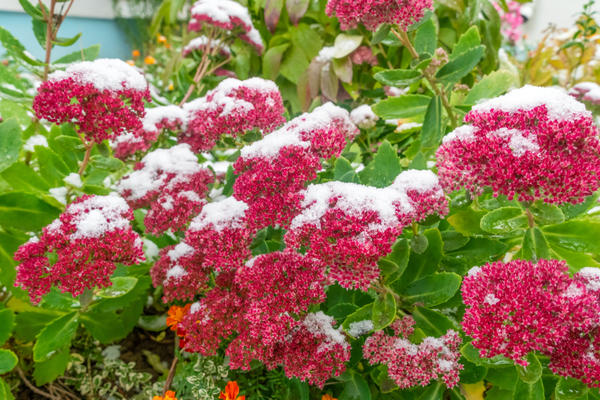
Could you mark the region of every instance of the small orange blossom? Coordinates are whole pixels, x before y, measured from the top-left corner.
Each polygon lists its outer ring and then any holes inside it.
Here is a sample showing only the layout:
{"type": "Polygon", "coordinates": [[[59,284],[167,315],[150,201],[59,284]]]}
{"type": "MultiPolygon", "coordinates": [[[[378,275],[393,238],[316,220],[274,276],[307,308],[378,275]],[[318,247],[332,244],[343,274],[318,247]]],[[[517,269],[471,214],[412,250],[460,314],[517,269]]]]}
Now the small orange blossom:
{"type": "Polygon", "coordinates": [[[152,400],[177,400],[175,396],[175,392],[170,390],[166,392],[164,396],[154,396],[152,400]]]}
{"type": "Polygon", "coordinates": [[[325,394],[323,395],[321,400],[337,400],[337,398],[335,398],[328,394],[325,394]]]}
{"type": "Polygon", "coordinates": [[[171,84],[169,84],[168,89],[170,91],[174,90],[174,86],[171,82],[171,84]]]}
{"type": "Polygon", "coordinates": [[[144,59],[145,64],[150,65],[152,65],[156,63],[156,59],[154,57],[150,56],[146,56],[144,59]]]}
{"type": "Polygon", "coordinates": [[[136,49],[132,51],[132,57],[135,58],[139,57],[140,55],[140,51],[136,49]]]}
{"type": "Polygon", "coordinates": [[[239,392],[239,388],[237,382],[235,381],[229,381],[226,386],[224,392],[221,392],[219,398],[221,400],[245,400],[245,395],[239,396],[238,397],[239,392]]]}
{"type": "Polygon", "coordinates": [[[127,60],[126,63],[131,66],[135,66],[135,62],[132,60],[127,60]]]}
{"type": "Polygon", "coordinates": [[[167,43],[167,38],[164,36],[159,34],[158,33],[157,38],[158,43],[162,43],[163,44],[167,43]]]}
{"type": "Polygon", "coordinates": [[[190,311],[191,304],[187,304],[186,306],[182,307],[174,305],[169,308],[168,312],[168,316],[166,322],[167,326],[173,331],[177,331],[177,325],[182,322],[182,321],[186,314],[190,311]]]}

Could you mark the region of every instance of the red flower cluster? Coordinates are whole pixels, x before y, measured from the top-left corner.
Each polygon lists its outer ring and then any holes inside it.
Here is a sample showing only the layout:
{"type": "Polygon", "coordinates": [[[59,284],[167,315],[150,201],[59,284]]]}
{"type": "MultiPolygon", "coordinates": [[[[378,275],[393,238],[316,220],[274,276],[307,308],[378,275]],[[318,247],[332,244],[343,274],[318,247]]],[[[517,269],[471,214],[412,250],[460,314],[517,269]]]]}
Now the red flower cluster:
{"type": "Polygon", "coordinates": [[[236,136],[243,134],[254,129],[258,129],[264,132],[268,132],[285,122],[283,102],[279,90],[273,82],[257,78],[253,78],[243,81],[233,78],[228,78],[223,81],[213,90],[207,93],[205,97],[199,98],[184,105],[187,116],[187,128],[179,136],[179,141],[190,145],[194,152],[209,150],[213,147],[222,135],[229,134],[236,136]]]}
{"type": "Polygon", "coordinates": [[[459,380],[459,373],[464,367],[458,363],[461,355],[459,351],[461,340],[457,332],[450,330],[441,338],[427,337],[418,345],[409,341],[408,337],[413,333],[415,321],[411,316],[406,316],[402,319],[398,319],[391,325],[396,335],[391,337],[382,330],[367,338],[363,347],[363,353],[366,359],[372,364],[387,364],[389,377],[402,389],[418,385],[427,386],[432,380],[443,379],[447,387],[451,388],[457,385],[459,380]]]}
{"type": "Polygon", "coordinates": [[[197,214],[205,203],[204,198],[208,190],[208,185],[213,182],[214,177],[211,171],[200,166],[195,155],[191,152],[188,145],[181,144],[168,149],[158,149],[148,154],[135,166],[135,171],[121,179],[117,184],[117,190],[133,208],[151,207],[146,216],[144,222],[148,231],[155,234],[171,229],[178,230],[183,228],[189,222],[193,215],[197,214]]]}
{"type": "Polygon", "coordinates": [[[432,8],[432,0],[329,0],[327,4],[326,11],[327,15],[331,16],[335,15],[340,21],[341,28],[344,30],[353,29],[359,24],[363,24],[368,30],[375,31],[382,24],[395,24],[400,26],[404,30],[414,23],[422,19],[426,10],[432,8]]]}
{"type": "Polygon", "coordinates": [[[85,195],[68,205],[64,213],[52,223],[44,228],[40,240],[31,240],[20,247],[15,255],[15,259],[22,262],[17,268],[16,284],[29,292],[32,303],[38,303],[43,295],[49,292],[52,285],[56,285],[62,292],[68,292],[75,296],[82,294],[84,290],[96,287],[107,287],[111,285],[110,278],[116,267],[116,263],[131,265],[144,260],[141,238],[131,229],[130,223],[133,219],[133,213],[124,200],[117,196],[95,196],[85,195]]]}
{"type": "Polygon", "coordinates": [[[191,18],[188,25],[189,31],[200,31],[204,25],[210,25],[221,29],[227,32],[232,31],[241,31],[240,39],[250,44],[261,54],[264,49],[264,45],[260,34],[255,28],[248,12],[247,8],[232,0],[198,0],[193,5],[191,11],[191,18]]]}
{"type": "Polygon", "coordinates": [[[415,221],[423,220],[428,214],[447,214],[447,201],[435,175],[429,171],[409,170],[399,175],[391,186],[382,189],[350,183],[332,182],[310,186],[303,193],[302,212],[293,219],[290,228],[285,237],[286,243],[293,248],[307,248],[307,254],[320,260],[330,267],[329,280],[338,282],[342,287],[366,290],[379,275],[378,260],[390,252],[392,245],[405,226],[415,221]]]}
{"type": "Polygon", "coordinates": [[[155,143],[161,133],[164,129],[177,133],[179,133],[185,125],[186,120],[186,116],[184,112],[179,106],[172,105],[146,109],[146,114],[143,119],[141,128],[133,132],[128,132],[118,136],[110,142],[114,152],[114,156],[123,160],[138,152],[145,152],[155,143]]]}
{"type": "Polygon", "coordinates": [[[481,357],[492,357],[496,355],[503,355],[522,365],[527,365],[526,356],[530,351],[538,351],[550,357],[550,368],[557,374],[578,378],[591,385],[600,386],[600,348],[596,346],[600,321],[600,303],[598,297],[600,270],[589,268],[571,278],[567,274],[567,265],[561,260],[541,260],[536,264],[528,261],[516,260],[508,263],[496,262],[472,270],[464,280],[462,290],[463,298],[467,308],[462,324],[465,333],[473,337],[473,345],[480,349],[481,357]]]}
{"type": "Polygon", "coordinates": [[[500,194],[523,201],[533,201],[539,199],[555,204],[580,202],[600,187],[600,141],[591,113],[580,103],[559,89],[526,86],[499,97],[475,106],[465,117],[465,121],[472,124],[460,127],[445,137],[442,145],[437,152],[439,177],[443,187],[449,191],[464,188],[478,195],[487,187],[491,187],[495,196],[500,194]]]}
{"type": "Polygon", "coordinates": [[[350,120],[348,112],[330,103],[328,103],[307,114],[302,115],[290,121],[280,129],[249,146],[242,148],[240,157],[234,164],[235,172],[239,175],[234,184],[234,196],[248,204],[250,217],[259,228],[271,225],[287,225],[298,212],[301,199],[300,191],[305,188],[306,183],[316,178],[316,172],[321,168],[320,159],[339,155],[344,148],[348,139],[352,140],[359,131],[350,120]]]}
{"type": "Polygon", "coordinates": [[[143,127],[140,119],[144,114],[144,100],[151,101],[150,94],[144,77],[133,67],[118,59],[99,59],[92,62],[88,61],[72,64],[65,70],[52,73],[47,81],[42,83],[38,89],[38,93],[34,99],[33,106],[36,116],[58,124],[67,123],[74,123],[78,132],[86,137],[86,141],[99,143],[106,139],[112,139],[128,131],[134,131],[143,127]]]}

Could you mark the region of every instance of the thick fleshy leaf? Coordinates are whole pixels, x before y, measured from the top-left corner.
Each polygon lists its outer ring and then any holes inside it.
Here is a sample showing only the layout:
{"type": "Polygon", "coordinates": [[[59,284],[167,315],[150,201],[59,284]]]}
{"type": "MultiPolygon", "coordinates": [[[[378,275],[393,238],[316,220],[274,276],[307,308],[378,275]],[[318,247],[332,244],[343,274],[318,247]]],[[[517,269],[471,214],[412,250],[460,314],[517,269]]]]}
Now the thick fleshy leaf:
{"type": "Polygon", "coordinates": [[[513,232],[517,230],[528,228],[528,220],[522,209],[517,207],[504,207],[492,211],[488,213],[481,218],[480,225],[481,229],[487,232],[498,234],[503,234],[513,232]]]}
{"type": "Polygon", "coordinates": [[[401,294],[404,301],[414,304],[430,307],[444,303],[454,296],[460,286],[461,278],[458,274],[446,272],[441,272],[430,275],[411,283],[401,294]]]}
{"type": "Polygon", "coordinates": [[[5,170],[18,160],[19,153],[22,145],[21,138],[21,129],[19,124],[16,119],[10,118],[0,123],[0,171],[5,170]]]}
{"type": "Polygon", "coordinates": [[[371,162],[359,174],[361,182],[367,185],[383,188],[389,186],[395,179],[402,170],[399,158],[397,154],[397,150],[385,139],[377,151],[371,162]]]}
{"type": "Polygon", "coordinates": [[[124,296],[128,293],[137,285],[138,279],[134,277],[128,276],[123,277],[115,277],[111,279],[112,285],[98,292],[98,296],[104,298],[115,298],[124,296]]]}
{"type": "Polygon", "coordinates": [[[380,330],[384,328],[393,322],[396,316],[396,302],[394,297],[392,293],[386,292],[384,295],[377,298],[373,305],[372,313],[372,317],[373,325],[375,330],[380,330]]]}
{"type": "Polygon", "coordinates": [[[72,312],[49,323],[37,336],[37,340],[33,349],[33,355],[34,361],[39,362],[45,361],[62,349],[69,345],[77,328],[79,320],[79,316],[77,312],[72,312]]]}
{"type": "Polygon", "coordinates": [[[528,363],[529,364],[525,367],[518,365],[516,367],[519,378],[524,382],[529,384],[533,384],[541,378],[542,374],[542,366],[540,362],[534,353],[529,353],[526,358],[528,363]]]}
{"type": "Polygon", "coordinates": [[[450,84],[457,83],[461,79],[470,73],[479,62],[485,53],[485,46],[480,45],[461,54],[454,59],[450,61],[439,70],[436,75],[437,80],[445,84],[450,84]]]}
{"type": "Polygon", "coordinates": [[[372,107],[373,111],[382,119],[397,119],[414,117],[424,115],[430,102],[430,97],[424,95],[411,94],[389,98],[378,103],[372,107]]]}
{"type": "Polygon", "coordinates": [[[341,58],[347,56],[359,47],[363,39],[363,37],[359,35],[350,35],[342,33],[336,37],[334,44],[334,49],[333,58],[341,58]]]}
{"type": "Polygon", "coordinates": [[[18,359],[16,355],[10,350],[4,349],[0,349],[0,375],[6,373],[10,371],[17,365],[18,359]]]}
{"type": "Polygon", "coordinates": [[[407,86],[419,80],[422,76],[421,72],[416,70],[400,69],[391,69],[378,72],[374,75],[375,79],[385,85],[401,87],[402,86],[407,86]]]}

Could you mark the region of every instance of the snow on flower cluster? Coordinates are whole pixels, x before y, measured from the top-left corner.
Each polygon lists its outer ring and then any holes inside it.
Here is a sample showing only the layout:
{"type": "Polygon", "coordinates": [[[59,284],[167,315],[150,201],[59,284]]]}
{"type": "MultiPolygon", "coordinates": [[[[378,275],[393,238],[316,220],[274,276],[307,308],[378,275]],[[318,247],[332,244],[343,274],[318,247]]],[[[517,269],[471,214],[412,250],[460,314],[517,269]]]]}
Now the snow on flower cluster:
{"type": "Polygon", "coordinates": [[[329,0],[327,4],[326,11],[327,15],[331,16],[335,15],[339,19],[342,30],[354,29],[358,24],[363,24],[369,31],[374,31],[382,24],[396,24],[405,30],[412,24],[422,19],[426,10],[432,8],[432,0],[357,0],[329,0]]]}
{"type": "Polygon", "coordinates": [[[217,40],[212,40],[206,36],[202,35],[193,39],[183,48],[182,53],[184,57],[196,51],[203,53],[209,53],[213,50],[218,49],[218,52],[223,56],[228,58],[231,54],[231,49],[226,45],[217,40]]]}
{"type": "Polygon", "coordinates": [[[431,214],[445,215],[448,210],[447,201],[436,176],[430,171],[411,170],[401,173],[389,187],[378,188],[355,184],[334,181],[310,186],[302,193],[301,212],[292,220],[289,230],[284,237],[287,245],[296,248],[307,248],[307,254],[320,260],[330,267],[329,279],[338,282],[342,287],[366,290],[379,275],[377,261],[391,251],[391,247],[404,227],[410,223],[422,220],[431,214]]]}
{"type": "Polygon", "coordinates": [[[304,114],[290,121],[278,130],[266,136],[261,140],[242,148],[240,157],[234,164],[235,172],[238,176],[234,185],[234,196],[248,204],[249,212],[259,228],[271,225],[287,225],[298,211],[301,198],[300,191],[305,188],[306,183],[316,178],[316,173],[321,167],[320,159],[340,155],[348,140],[352,140],[358,132],[351,120],[347,111],[332,104],[328,103],[317,108],[313,112],[304,114]]]}
{"type": "Polygon", "coordinates": [[[255,78],[242,81],[234,78],[228,78],[223,81],[214,89],[210,91],[203,97],[192,101],[184,105],[187,123],[186,128],[179,136],[179,141],[190,145],[194,152],[210,150],[221,136],[225,134],[238,135],[257,128],[263,132],[268,132],[285,122],[283,102],[277,86],[271,81],[255,78]]]}
{"type": "Polygon", "coordinates": [[[575,85],[569,92],[569,94],[582,101],[589,103],[593,105],[600,105],[600,85],[594,82],[582,82],[575,85]]]}
{"type": "Polygon", "coordinates": [[[591,386],[600,386],[600,349],[598,336],[600,332],[600,268],[584,268],[571,278],[567,273],[568,268],[564,261],[542,259],[536,263],[520,260],[508,262],[494,262],[477,269],[464,279],[462,290],[463,300],[467,307],[462,325],[465,333],[473,337],[473,345],[480,349],[480,355],[484,357],[503,355],[512,359],[518,364],[527,366],[526,355],[532,351],[538,351],[550,358],[549,369],[558,374],[579,379],[591,386]]]}
{"type": "Polygon", "coordinates": [[[187,144],[182,144],[166,149],[158,149],[146,155],[136,166],[134,171],[120,180],[116,186],[117,191],[122,195],[133,208],[150,207],[144,221],[146,227],[149,232],[157,234],[169,229],[180,230],[200,211],[205,202],[204,198],[208,190],[208,185],[213,182],[214,177],[211,171],[200,166],[196,157],[187,144]]]}
{"type": "Polygon", "coordinates": [[[146,109],[146,113],[143,119],[141,128],[118,136],[110,142],[115,157],[122,159],[126,159],[130,156],[138,152],[146,152],[156,142],[159,136],[164,129],[178,133],[186,126],[186,115],[181,107],[174,105],[169,105],[146,109]]]}
{"type": "Polygon", "coordinates": [[[376,123],[379,118],[372,110],[370,106],[365,104],[358,107],[353,110],[350,115],[351,119],[355,125],[362,129],[369,129],[375,126],[376,123]]]}
{"type": "Polygon", "coordinates": [[[260,360],[270,369],[282,365],[288,377],[295,377],[320,386],[330,377],[339,375],[345,368],[344,364],[349,358],[350,347],[340,330],[334,328],[335,321],[323,313],[309,313],[309,306],[324,302],[324,265],[317,260],[292,251],[284,251],[260,255],[249,261],[237,271],[224,272],[216,276],[216,285],[198,303],[194,303],[180,325],[180,333],[184,338],[184,349],[207,355],[215,354],[222,341],[237,335],[228,345],[226,351],[231,369],[250,369],[251,360],[260,360]]]}
{"type": "Polygon", "coordinates": [[[15,260],[22,262],[17,268],[16,285],[28,291],[32,302],[36,304],[40,301],[42,296],[48,293],[52,285],[56,285],[61,291],[70,293],[74,296],[79,296],[86,289],[97,287],[107,287],[111,285],[110,278],[116,267],[116,263],[131,265],[144,260],[142,241],[129,225],[133,218],[133,213],[125,201],[116,195],[102,196],[84,195],[69,205],[59,218],[44,228],[41,236],[22,245],[15,254],[15,260]]]}
{"type": "Polygon", "coordinates": [[[198,0],[193,5],[191,9],[191,18],[188,25],[189,31],[201,31],[204,25],[210,25],[228,31],[241,30],[240,39],[250,44],[261,54],[264,49],[264,44],[259,32],[254,26],[248,12],[247,8],[232,0],[198,0]]]}
{"type": "Polygon", "coordinates": [[[100,59],[93,61],[86,61],[72,64],[63,71],[51,73],[47,81],[42,83],[33,102],[33,108],[37,117],[59,124],[70,122],[74,123],[78,132],[84,135],[89,142],[99,143],[106,139],[112,139],[128,131],[134,131],[143,127],[140,119],[144,114],[144,100],[151,101],[147,83],[142,74],[122,60],[114,59],[100,59]]]}
{"type": "Polygon", "coordinates": [[[471,125],[463,125],[444,137],[442,146],[437,150],[438,172],[442,186],[449,191],[464,188],[478,195],[487,187],[491,187],[495,195],[503,195],[523,201],[533,201],[539,199],[555,204],[580,202],[600,187],[600,141],[591,113],[586,110],[584,105],[558,88],[545,88],[526,86],[499,97],[477,104],[466,116],[464,121],[471,125]]]}
{"type": "Polygon", "coordinates": [[[458,384],[460,371],[464,367],[459,363],[460,355],[459,348],[462,341],[458,333],[452,330],[447,331],[445,335],[439,338],[429,337],[424,338],[420,344],[415,344],[409,341],[408,337],[413,334],[415,321],[411,316],[406,316],[402,319],[397,319],[392,325],[395,335],[391,337],[382,330],[367,338],[363,347],[363,354],[370,364],[387,364],[389,377],[402,389],[418,385],[426,386],[433,380],[442,379],[448,388],[452,388],[458,384]]]}

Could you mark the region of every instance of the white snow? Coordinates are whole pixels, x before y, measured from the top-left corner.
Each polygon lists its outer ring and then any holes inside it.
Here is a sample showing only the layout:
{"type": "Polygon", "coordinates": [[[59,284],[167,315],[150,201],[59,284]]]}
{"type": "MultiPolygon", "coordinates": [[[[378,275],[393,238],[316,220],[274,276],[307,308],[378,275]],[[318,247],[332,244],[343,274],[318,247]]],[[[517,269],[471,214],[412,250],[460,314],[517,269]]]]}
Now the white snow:
{"type": "Polygon", "coordinates": [[[535,153],[539,151],[539,146],[536,139],[536,135],[532,134],[525,136],[525,132],[515,129],[501,128],[491,133],[492,134],[504,138],[509,138],[509,145],[514,155],[519,157],[523,155],[527,152],[535,153]]]}
{"type": "Polygon", "coordinates": [[[351,119],[353,123],[362,129],[369,129],[375,126],[376,122],[379,118],[373,111],[369,105],[364,104],[354,109],[350,114],[351,119]]]}
{"type": "Polygon", "coordinates": [[[231,49],[227,46],[223,44],[219,41],[211,40],[206,36],[202,35],[191,40],[183,49],[183,55],[187,54],[195,50],[200,50],[204,51],[208,44],[212,48],[218,47],[221,52],[226,55],[231,55],[231,49]]]}
{"type": "Polygon", "coordinates": [[[204,206],[200,214],[193,219],[189,227],[189,231],[198,231],[210,226],[214,227],[215,231],[221,231],[225,228],[230,228],[234,229],[243,227],[244,223],[243,218],[248,207],[246,203],[236,200],[233,196],[221,201],[210,203],[204,206]]]}
{"type": "Polygon", "coordinates": [[[584,104],[579,102],[567,93],[564,89],[556,87],[539,87],[527,85],[526,86],[512,90],[505,95],[488,100],[474,106],[472,110],[478,112],[487,112],[493,109],[506,112],[516,112],[520,110],[529,110],[542,105],[546,105],[550,119],[559,120],[564,120],[583,115],[592,115],[586,109],[584,104]]]}
{"type": "Polygon", "coordinates": [[[363,335],[368,333],[374,329],[373,321],[369,320],[360,321],[354,322],[350,324],[348,330],[348,334],[356,338],[363,335]]]}
{"type": "Polygon", "coordinates": [[[26,151],[32,152],[35,150],[35,146],[39,146],[48,147],[48,143],[46,137],[40,134],[37,134],[32,136],[27,140],[23,146],[23,149],[26,151]]]}
{"type": "Polygon", "coordinates": [[[336,48],[332,46],[330,47],[323,47],[319,52],[316,58],[316,61],[325,63],[330,61],[334,59],[335,57],[336,52],[336,48]]]}
{"type": "Polygon", "coordinates": [[[189,274],[188,273],[184,268],[179,265],[175,265],[167,271],[166,276],[166,281],[171,280],[177,280],[182,278],[189,274]]]}
{"type": "Polygon", "coordinates": [[[586,285],[588,290],[596,291],[600,291],[600,269],[592,267],[585,267],[577,272],[577,275],[587,280],[586,285]]]}
{"type": "Polygon", "coordinates": [[[82,84],[91,84],[98,90],[116,90],[130,89],[144,91],[149,87],[143,75],[136,68],[131,66],[119,59],[98,59],[94,61],[86,61],[70,64],[65,71],[57,71],[51,74],[48,78],[49,81],[56,81],[71,78],[82,84]]]}
{"type": "Polygon", "coordinates": [[[475,134],[478,129],[470,125],[463,125],[458,127],[454,130],[443,137],[442,143],[445,144],[458,140],[459,141],[463,141],[467,142],[475,139],[475,134]]]}
{"type": "Polygon", "coordinates": [[[148,260],[151,260],[157,258],[159,254],[159,249],[157,245],[152,241],[146,238],[143,238],[143,247],[145,255],[148,260]]]}
{"type": "Polygon", "coordinates": [[[156,125],[160,123],[162,120],[166,120],[171,123],[174,123],[180,121],[185,125],[186,119],[186,114],[182,108],[176,105],[168,105],[166,106],[161,106],[153,108],[146,108],[146,113],[142,121],[144,130],[150,132],[158,131],[156,125]]]}
{"type": "Polygon", "coordinates": [[[489,293],[485,296],[484,301],[484,302],[488,304],[493,305],[497,304],[500,300],[492,293],[489,293]]]}
{"type": "Polygon", "coordinates": [[[80,188],[84,185],[79,174],[75,173],[70,173],[70,174],[66,176],[63,180],[67,184],[76,188],[80,188]]]}
{"type": "Polygon", "coordinates": [[[184,242],[180,242],[182,243],[177,244],[174,248],[167,252],[167,254],[169,258],[172,262],[176,262],[182,257],[192,255],[195,249],[184,242]]]}
{"type": "Polygon", "coordinates": [[[113,194],[105,196],[94,196],[87,199],[80,203],[72,203],[66,211],[75,215],[73,222],[77,227],[76,231],[71,235],[71,239],[88,238],[92,238],[99,237],[109,231],[128,228],[130,225],[130,221],[121,215],[129,211],[129,207],[123,198],[113,194]]]}
{"type": "Polygon", "coordinates": [[[467,273],[467,276],[474,276],[481,272],[481,267],[475,266],[476,267],[472,267],[467,273]]]}
{"type": "Polygon", "coordinates": [[[64,205],[66,205],[66,196],[69,190],[65,187],[56,187],[58,188],[53,188],[49,189],[49,191],[50,195],[60,203],[64,205]]]}
{"type": "Polygon", "coordinates": [[[337,344],[347,347],[349,345],[342,333],[340,328],[336,329],[332,326],[334,321],[332,317],[325,314],[321,311],[314,313],[310,313],[305,316],[303,323],[304,327],[311,333],[315,335],[324,336],[324,341],[320,346],[327,347],[337,344]]]}

